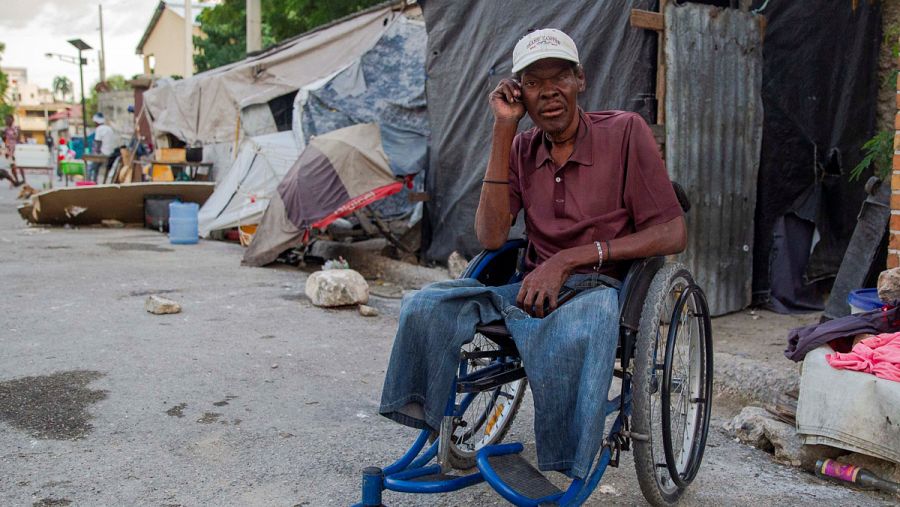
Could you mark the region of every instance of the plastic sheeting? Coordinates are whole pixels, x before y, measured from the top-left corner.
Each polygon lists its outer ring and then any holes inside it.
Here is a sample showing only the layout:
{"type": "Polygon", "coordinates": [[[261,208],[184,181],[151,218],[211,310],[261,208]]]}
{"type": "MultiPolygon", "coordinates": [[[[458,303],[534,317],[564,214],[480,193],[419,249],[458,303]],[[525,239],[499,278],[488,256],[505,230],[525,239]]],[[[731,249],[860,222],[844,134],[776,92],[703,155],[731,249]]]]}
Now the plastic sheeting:
{"type": "Polygon", "coordinates": [[[820,178],[820,201],[814,224],[821,240],[815,245],[804,273],[805,283],[834,277],[856,224],[856,216],[865,197],[863,187],[865,178],[851,183],[846,175],[862,158],[861,145],[874,134],[878,81],[876,77],[881,30],[881,2],[769,2],[763,13],[768,21],[764,43],[763,98],[765,114],[755,217],[755,238],[753,260],[753,289],[756,300],[767,299],[774,274],[770,267],[774,225],[794,204],[798,197],[820,178]]]}
{"type": "MultiPolygon", "coordinates": [[[[432,138],[429,169],[426,187],[432,199],[426,204],[424,238],[426,259],[444,261],[454,249],[469,257],[480,249],[474,234],[474,217],[491,141],[492,117],[487,98],[501,78],[511,75],[511,56],[515,42],[533,28],[560,28],[575,40],[587,78],[587,91],[578,98],[584,110],[622,109],[640,112],[652,124],[656,34],[629,26],[631,8],[654,9],[656,1],[648,0],[572,1],[561,4],[553,2],[512,0],[439,2],[431,0],[419,0],[424,12],[428,34],[426,71],[428,76],[427,99],[432,138]]],[[[530,121],[522,121],[520,128],[530,128],[530,121]]]]}
{"type": "Polygon", "coordinates": [[[231,168],[218,183],[216,189],[200,210],[198,216],[199,231],[201,236],[207,237],[211,231],[234,227],[242,225],[259,223],[276,189],[300,154],[291,131],[244,139],[231,168]]]}
{"type": "Polygon", "coordinates": [[[306,87],[295,99],[294,112],[294,129],[301,144],[307,144],[311,137],[356,124],[372,122],[381,125],[383,143],[395,174],[399,176],[421,172],[427,167],[427,147],[429,131],[425,97],[425,54],[427,37],[424,24],[401,16],[389,26],[382,37],[356,61],[326,81],[306,87]]]}

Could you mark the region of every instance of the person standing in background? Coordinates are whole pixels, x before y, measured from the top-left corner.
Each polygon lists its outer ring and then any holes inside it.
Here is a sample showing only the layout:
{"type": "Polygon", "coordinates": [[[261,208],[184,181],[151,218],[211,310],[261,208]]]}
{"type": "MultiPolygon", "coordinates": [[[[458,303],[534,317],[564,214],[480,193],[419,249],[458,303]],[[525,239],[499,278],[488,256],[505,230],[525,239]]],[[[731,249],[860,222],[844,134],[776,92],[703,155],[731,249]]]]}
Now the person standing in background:
{"type": "Polygon", "coordinates": [[[24,171],[18,168],[15,163],[15,146],[19,143],[21,134],[19,128],[14,125],[14,117],[8,114],[5,118],[5,127],[3,131],[3,139],[6,152],[6,157],[10,160],[12,179],[10,179],[13,185],[18,186],[25,183],[24,171]]]}

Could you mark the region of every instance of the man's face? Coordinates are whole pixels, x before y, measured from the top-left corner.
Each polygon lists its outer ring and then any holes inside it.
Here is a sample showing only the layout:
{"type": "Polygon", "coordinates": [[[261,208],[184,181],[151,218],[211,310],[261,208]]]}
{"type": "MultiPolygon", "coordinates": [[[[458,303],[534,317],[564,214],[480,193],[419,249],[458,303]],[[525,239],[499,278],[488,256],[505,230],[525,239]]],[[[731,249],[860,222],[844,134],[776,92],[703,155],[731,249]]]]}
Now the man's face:
{"type": "Polygon", "coordinates": [[[585,81],[583,71],[569,61],[558,59],[542,59],[528,66],[522,73],[521,82],[524,104],[529,115],[540,129],[550,134],[560,134],[574,122],[577,115],[577,95],[585,89],[585,81]]]}

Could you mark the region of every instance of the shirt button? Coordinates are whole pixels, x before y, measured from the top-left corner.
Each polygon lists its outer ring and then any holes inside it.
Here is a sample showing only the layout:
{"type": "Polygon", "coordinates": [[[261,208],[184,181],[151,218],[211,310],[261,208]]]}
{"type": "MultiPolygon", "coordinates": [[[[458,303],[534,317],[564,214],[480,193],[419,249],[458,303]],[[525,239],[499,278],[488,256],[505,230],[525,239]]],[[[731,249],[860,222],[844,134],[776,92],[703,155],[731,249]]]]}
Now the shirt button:
{"type": "Polygon", "coordinates": [[[556,182],[559,183],[561,182],[561,177],[558,177],[558,175],[555,179],[556,182]]]}

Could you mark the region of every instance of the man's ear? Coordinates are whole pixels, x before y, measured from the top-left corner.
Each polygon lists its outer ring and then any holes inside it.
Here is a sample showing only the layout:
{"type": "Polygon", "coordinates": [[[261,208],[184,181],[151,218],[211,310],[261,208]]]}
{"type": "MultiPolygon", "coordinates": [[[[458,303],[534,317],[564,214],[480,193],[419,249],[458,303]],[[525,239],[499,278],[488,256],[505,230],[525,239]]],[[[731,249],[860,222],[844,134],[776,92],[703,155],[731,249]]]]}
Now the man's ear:
{"type": "Polygon", "coordinates": [[[579,64],[577,64],[574,70],[575,72],[575,76],[578,82],[578,92],[580,93],[586,91],[586,78],[583,67],[579,64]]]}

